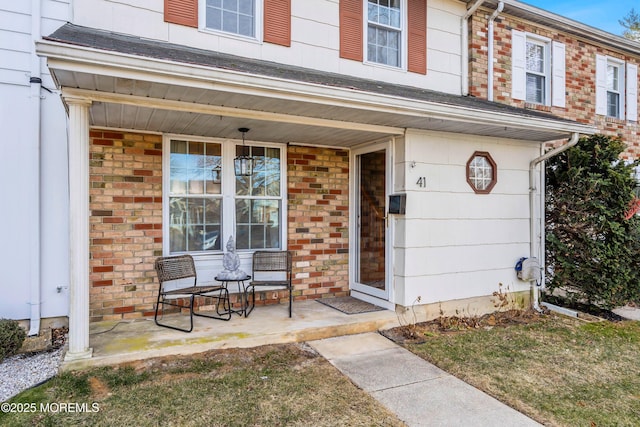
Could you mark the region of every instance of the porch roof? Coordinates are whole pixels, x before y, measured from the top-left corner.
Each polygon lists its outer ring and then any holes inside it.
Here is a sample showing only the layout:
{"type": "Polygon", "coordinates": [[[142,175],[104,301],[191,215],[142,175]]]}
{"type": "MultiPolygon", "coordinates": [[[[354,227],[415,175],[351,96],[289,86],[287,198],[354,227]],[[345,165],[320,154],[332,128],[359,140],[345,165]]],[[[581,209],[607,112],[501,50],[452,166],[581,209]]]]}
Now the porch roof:
{"type": "Polygon", "coordinates": [[[401,135],[409,128],[508,138],[540,142],[565,138],[575,132],[590,134],[595,132],[595,128],[545,113],[478,99],[343,75],[242,57],[74,25],[66,24],[37,44],[38,53],[46,57],[53,76],[65,96],[83,97],[93,101],[90,111],[92,125],[136,130],[238,138],[237,127],[251,127],[250,138],[256,140],[348,147],[390,135],[401,135]]]}

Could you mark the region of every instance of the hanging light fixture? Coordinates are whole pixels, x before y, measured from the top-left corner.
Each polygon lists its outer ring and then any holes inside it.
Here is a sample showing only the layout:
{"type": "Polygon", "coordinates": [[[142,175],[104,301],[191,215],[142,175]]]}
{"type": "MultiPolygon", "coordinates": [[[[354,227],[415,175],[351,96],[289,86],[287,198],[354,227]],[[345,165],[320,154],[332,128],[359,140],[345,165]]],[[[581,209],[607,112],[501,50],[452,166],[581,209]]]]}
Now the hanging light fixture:
{"type": "Polygon", "coordinates": [[[235,176],[252,176],[253,172],[254,161],[253,157],[247,155],[247,148],[249,148],[245,146],[245,134],[251,129],[243,127],[237,130],[242,133],[242,154],[234,159],[234,164],[235,176]]]}

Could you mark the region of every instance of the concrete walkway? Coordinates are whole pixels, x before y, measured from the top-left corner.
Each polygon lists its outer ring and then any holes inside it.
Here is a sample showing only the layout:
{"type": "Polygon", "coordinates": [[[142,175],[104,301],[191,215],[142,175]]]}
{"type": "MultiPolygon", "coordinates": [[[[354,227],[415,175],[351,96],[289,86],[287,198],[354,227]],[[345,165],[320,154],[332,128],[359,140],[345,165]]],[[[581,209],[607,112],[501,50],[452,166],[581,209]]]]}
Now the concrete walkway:
{"type": "MultiPolygon", "coordinates": [[[[314,301],[303,301],[294,303],[293,318],[288,317],[285,305],[258,307],[248,318],[235,316],[227,322],[196,317],[193,333],[185,333],[156,326],[151,319],[92,323],[90,333],[90,344],[93,349],[93,358],[64,362],[63,369],[82,369],[94,366],[108,365],[161,356],[193,354],[209,350],[237,347],[250,347],[276,343],[307,342],[358,386],[370,394],[410,426],[533,426],[540,425],[480,391],[434,366],[382,336],[376,331],[399,326],[395,312],[386,310],[352,315],[347,315],[314,301]]],[[[168,320],[185,326],[189,316],[177,315],[168,320]]]]}
{"type": "Polygon", "coordinates": [[[539,424],[520,413],[473,387],[434,366],[377,333],[372,332],[361,334],[328,338],[309,342],[310,345],[358,386],[370,394],[410,426],[472,426],[476,427],[501,425],[513,427],[520,426],[539,426],[539,424]]]}

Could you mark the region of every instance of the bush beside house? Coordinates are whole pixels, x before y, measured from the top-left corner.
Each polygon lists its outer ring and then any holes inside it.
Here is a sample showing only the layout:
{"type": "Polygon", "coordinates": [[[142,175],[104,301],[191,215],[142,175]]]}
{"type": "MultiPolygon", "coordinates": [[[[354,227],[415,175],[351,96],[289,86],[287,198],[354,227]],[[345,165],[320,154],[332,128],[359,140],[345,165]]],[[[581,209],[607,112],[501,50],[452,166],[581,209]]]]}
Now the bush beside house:
{"type": "Polygon", "coordinates": [[[0,319],[0,363],[7,357],[14,355],[21,347],[26,337],[26,331],[20,326],[18,322],[14,320],[4,319],[0,319]]]}
{"type": "Polygon", "coordinates": [[[634,169],[639,164],[621,161],[620,156],[625,149],[625,143],[619,139],[600,134],[581,139],[577,145],[547,162],[546,221],[547,225],[546,242],[547,275],[546,282],[548,292],[552,293],[558,289],[565,290],[567,301],[593,304],[607,309],[634,301],[640,301],[640,215],[628,215],[630,207],[634,204],[634,190],[637,184],[634,177],[634,169]]]}

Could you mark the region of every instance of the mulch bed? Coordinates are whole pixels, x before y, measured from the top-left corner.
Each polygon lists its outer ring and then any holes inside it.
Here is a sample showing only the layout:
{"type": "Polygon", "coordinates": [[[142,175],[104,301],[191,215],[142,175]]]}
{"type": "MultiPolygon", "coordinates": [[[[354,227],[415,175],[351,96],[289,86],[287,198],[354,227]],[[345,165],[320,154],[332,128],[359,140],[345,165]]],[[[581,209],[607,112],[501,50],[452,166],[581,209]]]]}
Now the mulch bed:
{"type": "Polygon", "coordinates": [[[506,310],[508,311],[497,312],[481,316],[461,317],[446,317],[442,316],[431,321],[405,325],[386,330],[380,331],[380,334],[393,341],[399,344],[418,344],[423,343],[427,340],[429,336],[447,334],[453,334],[475,329],[501,327],[517,324],[527,324],[539,321],[543,315],[533,310],[506,310]]]}
{"type": "Polygon", "coordinates": [[[58,328],[52,328],[52,347],[56,349],[64,346],[66,339],[69,330],[68,327],[62,327],[58,328]]]}

